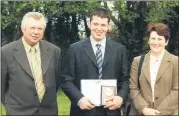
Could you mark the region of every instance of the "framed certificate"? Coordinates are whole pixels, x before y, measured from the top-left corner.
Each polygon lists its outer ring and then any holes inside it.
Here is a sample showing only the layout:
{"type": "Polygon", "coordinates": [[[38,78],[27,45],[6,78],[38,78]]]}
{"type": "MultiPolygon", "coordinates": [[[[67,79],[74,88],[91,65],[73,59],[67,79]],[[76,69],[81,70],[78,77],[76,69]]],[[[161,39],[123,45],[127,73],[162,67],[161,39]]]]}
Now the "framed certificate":
{"type": "Polygon", "coordinates": [[[100,106],[106,103],[102,103],[106,97],[112,95],[116,95],[117,93],[117,80],[115,79],[101,79],[103,80],[95,79],[82,79],[81,82],[81,91],[84,96],[90,99],[95,106],[100,106]]]}
{"type": "Polygon", "coordinates": [[[106,101],[109,97],[117,95],[116,94],[116,86],[106,86],[102,85],[101,88],[101,103],[102,105],[106,105],[108,103],[106,101]]]}

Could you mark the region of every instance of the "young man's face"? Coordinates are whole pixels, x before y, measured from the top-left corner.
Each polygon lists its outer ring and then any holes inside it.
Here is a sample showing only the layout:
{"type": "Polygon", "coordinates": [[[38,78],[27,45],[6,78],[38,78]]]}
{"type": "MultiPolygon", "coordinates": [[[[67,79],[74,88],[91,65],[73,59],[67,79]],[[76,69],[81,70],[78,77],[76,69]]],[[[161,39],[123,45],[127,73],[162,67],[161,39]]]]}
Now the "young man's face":
{"type": "Polygon", "coordinates": [[[36,44],[43,38],[44,32],[44,26],[41,20],[36,20],[32,18],[29,18],[27,24],[26,23],[25,27],[21,27],[23,34],[23,36],[25,40],[30,46],[34,46],[36,44]]]}
{"type": "Polygon", "coordinates": [[[92,38],[96,40],[96,41],[100,41],[100,40],[104,39],[105,36],[109,28],[108,18],[102,18],[97,16],[93,16],[90,22],[89,23],[89,27],[91,31],[91,34],[92,38]]]}

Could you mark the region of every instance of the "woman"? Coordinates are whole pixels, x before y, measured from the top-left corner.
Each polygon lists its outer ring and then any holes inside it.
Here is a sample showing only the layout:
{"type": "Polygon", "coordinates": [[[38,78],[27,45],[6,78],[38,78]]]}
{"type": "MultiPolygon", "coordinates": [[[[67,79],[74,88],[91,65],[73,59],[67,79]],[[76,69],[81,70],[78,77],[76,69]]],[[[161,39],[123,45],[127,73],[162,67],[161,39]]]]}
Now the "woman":
{"type": "Polygon", "coordinates": [[[171,54],[165,49],[169,41],[170,34],[168,26],[164,24],[159,23],[155,24],[150,24],[147,29],[148,43],[150,47],[150,51],[145,55],[145,58],[142,65],[140,77],[139,75],[140,90],[138,84],[138,65],[141,57],[139,56],[134,58],[131,69],[130,76],[130,97],[134,106],[139,114],[146,115],[174,115],[172,114],[178,115],[178,57],[171,54]]]}

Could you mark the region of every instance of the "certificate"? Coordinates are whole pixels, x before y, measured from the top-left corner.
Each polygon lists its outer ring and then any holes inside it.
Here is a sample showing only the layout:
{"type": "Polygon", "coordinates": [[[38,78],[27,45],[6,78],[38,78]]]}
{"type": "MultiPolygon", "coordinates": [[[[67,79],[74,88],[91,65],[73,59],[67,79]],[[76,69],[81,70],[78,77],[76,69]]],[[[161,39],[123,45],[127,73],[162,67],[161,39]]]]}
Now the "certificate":
{"type": "MultiPolygon", "coordinates": [[[[104,86],[111,86],[115,88],[117,88],[117,80],[115,79],[105,79],[101,80],[97,79],[82,79],[81,82],[81,91],[84,96],[90,99],[95,106],[99,106],[103,105],[102,102],[102,91],[101,87],[104,86]]],[[[117,94],[117,89],[113,89],[116,91],[113,93],[117,94]]]]}

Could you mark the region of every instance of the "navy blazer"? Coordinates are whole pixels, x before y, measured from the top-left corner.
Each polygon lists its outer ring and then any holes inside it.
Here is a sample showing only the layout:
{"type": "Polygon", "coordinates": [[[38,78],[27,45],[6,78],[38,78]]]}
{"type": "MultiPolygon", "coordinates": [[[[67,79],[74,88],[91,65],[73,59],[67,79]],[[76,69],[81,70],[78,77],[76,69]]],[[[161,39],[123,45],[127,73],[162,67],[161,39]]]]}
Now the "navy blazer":
{"type": "MultiPolygon", "coordinates": [[[[80,91],[80,80],[83,79],[98,79],[98,69],[95,55],[89,38],[75,43],[71,45],[70,46],[66,56],[64,60],[63,70],[62,71],[62,75],[65,80],[63,84],[62,88],[65,93],[69,98],[71,101],[71,110],[70,114],[73,115],[82,115],[89,114],[93,115],[95,113],[95,109],[89,111],[87,110],[81,110],[77,104],[80,99],[84,96],[80,91]]],[[[124,46],[111,40],[107,39],[106,41],[106,45],[104,58],[103,62],[102,79],[117,79],[117,87],[118,93],[117,91],[118,96],[121,96],[124,100],[127,96],[129,83],[128,78],[129,80],[128,63],[126,49],[124,46]]],[[[120,111],[118,108],[117,110],[111,111],[109,110],[107,111],[109,115],[120,115],[120,111]]]]}

